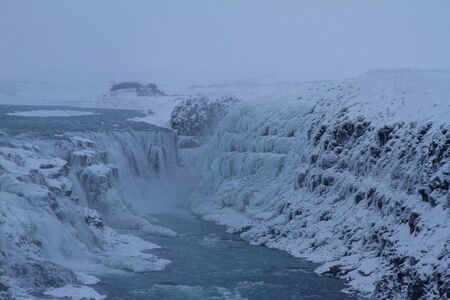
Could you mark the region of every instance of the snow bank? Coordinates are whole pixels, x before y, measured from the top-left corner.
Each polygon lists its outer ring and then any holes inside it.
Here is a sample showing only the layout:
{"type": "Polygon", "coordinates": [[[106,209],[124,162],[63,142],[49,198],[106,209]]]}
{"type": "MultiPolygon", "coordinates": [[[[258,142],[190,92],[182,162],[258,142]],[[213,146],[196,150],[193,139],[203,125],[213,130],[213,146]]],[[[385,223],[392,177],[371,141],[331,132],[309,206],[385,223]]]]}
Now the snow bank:
{"type": "Polygon", "coordinates": [[[161,226],[152,224],[148,224],[143,227],[143,231],[148,234],[160,236],[172,237],[176,237],[178,234],[174,231],[168,228],[161,226]]]}
{"type": "Polygon", "coordinates": [[[202,168],[203,182],[191,199],[192,208],[209,219],[228,225],[230,229],[253,243],[281,249],[322,264],[316,272],[343,278],[350,282],[352,289],[366,295],[391,299],[441,299],[450,297],[450,245],[450,193],[450,72],[404,71],[371,72],[356,79],[334,82],[319,82],[285,85],[271,96],[239,107],[227,116],[201,157],[205,157],[202,168]]]}
{"type": "Polygon", "coordinates": [[[60,288],[49,288],[43,293],[48,296],[64,298],[69,298],[75,300],[79,300],[88,299],[97,300],[106,299],[107,296],[101,295],[91,288],[86,286],[77,286],[67,285],[60,288]]]}
{"type": "Polygon", "coordinates": [[[81,116],[94,115],[98,115],[99,113],[92,112],[86,111],[64,110],[61,110],[55,109],[57,110],[40,110],[22,111],[18,111],[10,113],[6,113],[6,115],[16,116],[31,117],[62,117],[81,116]]]}

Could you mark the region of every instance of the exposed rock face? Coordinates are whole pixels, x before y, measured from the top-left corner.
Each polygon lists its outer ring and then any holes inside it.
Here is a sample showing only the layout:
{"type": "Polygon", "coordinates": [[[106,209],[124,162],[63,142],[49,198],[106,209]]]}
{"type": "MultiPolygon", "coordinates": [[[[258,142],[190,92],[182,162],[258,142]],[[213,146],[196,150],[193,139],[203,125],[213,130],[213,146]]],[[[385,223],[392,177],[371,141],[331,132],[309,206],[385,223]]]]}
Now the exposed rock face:
{"type": "Polygon", "coordinates": [[[203,96],[199,96],[197,97],[192,97],[184,99],[173,109],[171,116],[171,128],[177,130],[178,134],[182,136],[202,136],[210,134],[214,129],[218,122],[222,119],[232,106],[238,102],[237,99],[230,97],[224,97],[211,100],[203,96]]]}
{"type": "Polygon", "coordinates": [[[447,299],[450,295],[450,272],[447,267],[450,262],[450,217],[449,213],[450,151],[450,125],[445,118],[439,118],[440,109],[426,110],[422,96],[426,94],[435,106],[447,109],[445,99],[450,91],[441,73],[394,73],[371,73],[359,79],[335,83],[310,83],[299,88],[300,101],[285,99],[283,105],[269,101],[265,104],[232,111],[221,123],[205,154],[208,158],[203,167],[203,185],[192,198],[194,208],[209,219],[228,225],[243,237],[255,243],[285,250],[295,255],[321,263],[317,272],[348,279],[354,290],[381,299],[447,299]]]}

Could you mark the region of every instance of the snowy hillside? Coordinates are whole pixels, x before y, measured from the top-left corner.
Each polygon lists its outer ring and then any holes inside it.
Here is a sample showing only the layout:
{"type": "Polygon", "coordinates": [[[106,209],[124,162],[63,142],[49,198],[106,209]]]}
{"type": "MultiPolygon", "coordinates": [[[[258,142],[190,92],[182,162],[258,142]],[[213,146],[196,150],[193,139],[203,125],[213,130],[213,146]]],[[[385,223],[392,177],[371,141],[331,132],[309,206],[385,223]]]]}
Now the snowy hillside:
{"type": "Polygon", "coordinates": [[[353,289],[364,294],[387,299],[442,299],[450,297],[450,209],[450,72],[404,70],[371,72],[355,79],[335,82],[316,82],[300,84],[285,84],[274,90],[271,96],[256,98],[231,112],[220,125],[204,153],[207,158],[201,161],[203,178],[201,185],[191,199],[193,209],[208,219],[225,224],[250,242],[288,251],[296,256],[307,258],[320,263],[317,272],[347,279],[353,289]]]}

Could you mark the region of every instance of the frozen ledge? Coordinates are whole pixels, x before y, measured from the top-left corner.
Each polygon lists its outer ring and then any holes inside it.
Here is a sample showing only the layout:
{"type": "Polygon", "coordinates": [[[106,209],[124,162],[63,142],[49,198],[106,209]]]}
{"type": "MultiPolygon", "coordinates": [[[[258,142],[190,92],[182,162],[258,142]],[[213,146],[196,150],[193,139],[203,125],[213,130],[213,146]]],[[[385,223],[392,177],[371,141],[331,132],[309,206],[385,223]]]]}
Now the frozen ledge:
{"type": "Polygon", "coordinates": [[[67,285],[60,288],[50,288],[45,291],[43,295],[54,297],[68,298],[77,300],[86,299],[93,299],[97,300],[106,299],[106,296],[98,294],[94,289],[87,286],[79,286],[67,285]]]}

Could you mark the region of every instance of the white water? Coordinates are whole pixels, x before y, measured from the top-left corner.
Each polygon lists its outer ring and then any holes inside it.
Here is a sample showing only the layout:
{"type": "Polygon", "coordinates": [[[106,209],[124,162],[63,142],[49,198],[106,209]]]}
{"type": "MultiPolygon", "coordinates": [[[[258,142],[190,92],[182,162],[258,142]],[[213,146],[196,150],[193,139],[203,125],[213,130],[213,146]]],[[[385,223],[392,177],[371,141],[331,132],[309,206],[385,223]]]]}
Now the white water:
{"type": "Polygon", "coordinates": [[[120,211],[124,212],[129,211],[136,216],[170,207],[175,200],[177,187],[182,191],[182,187],[178,182],[183,170],[179,166],[179,162],[175,136],[169,131],[162,130],[160,131],[144,131],[90,132],[78,135],[94,142],[96,154],[92,158],[98,162],[87,166],[80,165],[80,159],[90,155],[90,153],[75,153],[70,161],[72,172],[76,173],[77,182],[81,189],[80,197],[94,209],[111,210],[109,214],[116,220],[120,215],[120,211]],[[108,182],[106,187],[98,180],[97,175],[104,173],[108,182]],[[109,192],[106,196],[104,191],[95,190],[95,186],[101,190],[112,186],[114,191],[109,192]],[[87,192],[90,188],[91,192],[87,192]]]}
{"type": "Polygon", "coordinates": [[[66,284],[84,284],[78,275],[70,270],[85,271],[112,268],[135,272],[144,272],[162,269],[171,262],[142,251],[155,248],[159,246],[133,236],[118,234],[111,228],[141,229],[163,234],[172,234],[170,230],[153,223],[158,222],[147,214],[174,206],[176,178],[183,173],[179,165],[175,136],[169,130],[138,131],[131,130],[67,133],[55,135],[3,137],[0,149],[0,211],[1,239],[0,248],[2,252],[0,274],[2,283],[9,288],[5,297],[19,298],[31,291],[41,291],[48,287],[60,288],[66,284]]]}

